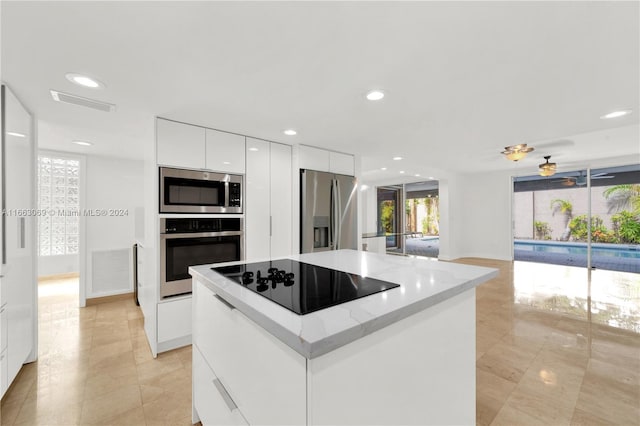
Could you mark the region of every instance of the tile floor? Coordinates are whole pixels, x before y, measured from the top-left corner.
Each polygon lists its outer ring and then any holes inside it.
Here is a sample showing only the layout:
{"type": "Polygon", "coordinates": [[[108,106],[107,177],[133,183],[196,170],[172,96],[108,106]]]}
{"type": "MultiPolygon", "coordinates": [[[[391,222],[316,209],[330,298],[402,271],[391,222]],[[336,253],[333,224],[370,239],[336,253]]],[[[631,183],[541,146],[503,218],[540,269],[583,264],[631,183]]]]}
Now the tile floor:
{"type": "MultiPolygon", "coordinates": [[[[482,425],[640,425],[640,275],[617,272],[593,271],[590,275],[585,269],[529,263],[465,259],[460,262],[495,267],[501,270],[500,276],[477,289],[477,424],[482,425]]],[[[72,280],[42,282],[40,289],[40,360],[26,366],[2,401],[1,424],[104,424],[123,425],[190,424],[191,350],[186,348],[162,354],[155,361],[151,356],[143,334],[141,313],[131,300],[77,309],[77,283],[72,280]]]]}

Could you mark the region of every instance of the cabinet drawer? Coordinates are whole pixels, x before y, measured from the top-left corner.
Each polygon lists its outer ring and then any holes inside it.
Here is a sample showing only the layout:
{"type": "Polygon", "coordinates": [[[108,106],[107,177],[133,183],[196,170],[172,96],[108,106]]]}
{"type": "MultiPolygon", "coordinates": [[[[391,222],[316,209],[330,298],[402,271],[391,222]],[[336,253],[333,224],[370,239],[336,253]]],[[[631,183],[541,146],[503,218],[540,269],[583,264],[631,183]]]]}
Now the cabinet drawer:
{"type": "Polygon", "coordinates": [[[158,320],[158,341],[163,342],[184,337],[191,335],[192,321],[192,302],[191,298],[186,298],[173,301],[159,303],[157,308],[158,320]]]}
{"type": "Polygon", "coordinates": [[[7,347],[8,323],[7,308],[6,303],[0,308],[0,352],[4,351],[7,347]]]}
{"type": "Polygon", "coordinates": [[[8,351],[5,349],[4,351],[0,351],[0,378],[1,376],[0,383],[0,398],[3,396],[8,387],[8,351]]]}
{"type": "Polygon", "coordinates": [[[195,342],[201,350],[202,354],[239,408],[245,418],[250,424],[269,425],[297,425],[306,423],[306,359],[301,356],[234,308],[222,300],[202,284],[197,282],[196,287],[195,318],[195,342]]]}
{"type": "Polygon", "coordinates": [[[200,420],[203,425],[248,425],[237,407],[227,394],[223,386],[205,361],[196,344],[193,348],[193,404],[200,420]]]}

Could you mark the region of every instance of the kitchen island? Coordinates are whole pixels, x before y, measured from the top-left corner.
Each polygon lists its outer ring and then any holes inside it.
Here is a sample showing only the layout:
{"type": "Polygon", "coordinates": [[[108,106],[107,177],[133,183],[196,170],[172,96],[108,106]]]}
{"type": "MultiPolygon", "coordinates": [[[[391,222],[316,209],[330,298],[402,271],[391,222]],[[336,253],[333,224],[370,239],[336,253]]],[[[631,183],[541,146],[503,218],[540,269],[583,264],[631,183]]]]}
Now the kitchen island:
{"type": "Polygon", "coordinates": [[[337,425],[344,424],[475,424],[475,286],[497,275],[497,270],[435,261],[348,250],[292,255],[293,260],[397,284],[397,287],[303,315],[299,315],[213,270],[211,264],[189,268],[194,281],[193,421],[201,420],[205,424],[277,424],[337,425]]]}

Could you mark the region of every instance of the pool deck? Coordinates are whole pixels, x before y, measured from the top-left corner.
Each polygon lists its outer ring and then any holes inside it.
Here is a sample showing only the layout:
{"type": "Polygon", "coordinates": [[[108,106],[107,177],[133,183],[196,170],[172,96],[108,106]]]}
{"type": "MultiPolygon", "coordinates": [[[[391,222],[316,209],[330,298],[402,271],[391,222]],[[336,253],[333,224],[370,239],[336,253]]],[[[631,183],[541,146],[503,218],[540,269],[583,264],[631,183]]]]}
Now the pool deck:
{"type": "MultiPolygon", "coordinates": [[[[585,254],[544,252],[518,249],[514,247],[514,260],[544,263],[561,265],[583,267],[587,267],[587,255],[585,254]]],[[[621,257],[592,255],[591,261],[592,267],[599,269],[636,273],[640,273],[640,259],[629,257],[621,257]]],[[[586,247],[586,243],[569,242],[565,243],[556,241],[518,240],[514,240],[515,242],[532,243],[543,245],[564,245],[572,247],[586,247]]],[[[604,244],[594,243],[593,248],[612,248],[613,244],[604,244]]],[[[629,247],[629,245],[620,245],[620,247],[629,247]]]]}

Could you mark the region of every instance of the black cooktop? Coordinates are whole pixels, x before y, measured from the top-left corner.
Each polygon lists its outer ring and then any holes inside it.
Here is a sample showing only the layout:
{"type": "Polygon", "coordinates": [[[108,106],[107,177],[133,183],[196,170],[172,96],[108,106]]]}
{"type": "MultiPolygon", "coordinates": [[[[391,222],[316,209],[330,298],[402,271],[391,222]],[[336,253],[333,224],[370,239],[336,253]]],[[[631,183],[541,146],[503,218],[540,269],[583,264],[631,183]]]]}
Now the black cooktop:
{"type": "Polygon", "coordinates": [[[251,263],[233,266],[215,267],[211,269],[247,288],[300,315],[306,314],[400,286],[393,283],[331,269],[289,259],[251,263]]]}

